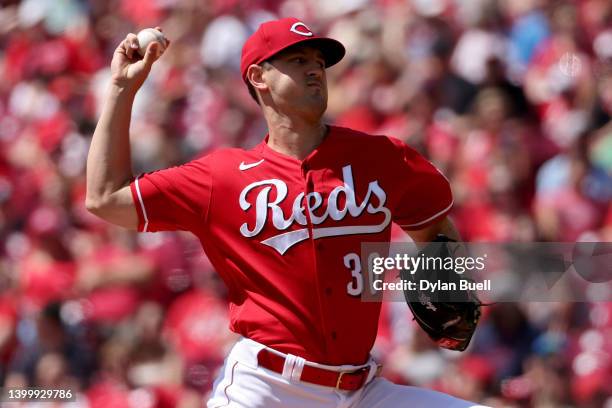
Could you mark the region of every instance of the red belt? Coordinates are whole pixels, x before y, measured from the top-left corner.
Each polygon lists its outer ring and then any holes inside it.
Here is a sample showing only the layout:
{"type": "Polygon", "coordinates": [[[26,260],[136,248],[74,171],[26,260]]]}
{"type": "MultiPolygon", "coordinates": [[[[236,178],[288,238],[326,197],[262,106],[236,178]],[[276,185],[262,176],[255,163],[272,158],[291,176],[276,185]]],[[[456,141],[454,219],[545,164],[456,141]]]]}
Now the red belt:
{"type": "MultiPolygon", "coordinates": [[[[304,365],[300,378],[300,381],[308,382],[314,384],[336,388],[342,390],[354,391],[362,387],[367,379],[370,368],[369,365],[354,371],[346,372],[340,372],[316,367],[309,365],[304,365]]],[[[275,372],[282,375],[285,362],[285,357],[276,354],[266,349],[262,349],[257,356],[259,366],[275,372]]]]}

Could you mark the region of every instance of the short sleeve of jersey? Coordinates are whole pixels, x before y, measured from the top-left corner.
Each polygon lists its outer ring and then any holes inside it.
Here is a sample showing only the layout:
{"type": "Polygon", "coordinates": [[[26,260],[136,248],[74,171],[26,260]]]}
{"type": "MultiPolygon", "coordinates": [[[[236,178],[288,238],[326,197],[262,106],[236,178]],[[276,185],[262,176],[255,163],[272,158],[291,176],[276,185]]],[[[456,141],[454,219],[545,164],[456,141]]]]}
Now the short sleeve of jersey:
{"type": "Polygon", "coordinates": [[[453,198],[449,182],[435,166],[413,149],[398,140],[392,140],[401,157],[397,176],[400,188],[399,200],[393,213],[393,221],[400,225],[404,230],[418,230],[426,227],[444,218],[450,210],[453,204],[453,198]]]}
{"type": "Polygon", "coordinates": [[[139,221],[138,230],[142,232],[168,231],[181,230],[197,233],[204,225],[212,193],[212,178],[210,162],[210,155],[183,165],[166,169],[143,174],[135,179],[130,186],[139,221]]]}

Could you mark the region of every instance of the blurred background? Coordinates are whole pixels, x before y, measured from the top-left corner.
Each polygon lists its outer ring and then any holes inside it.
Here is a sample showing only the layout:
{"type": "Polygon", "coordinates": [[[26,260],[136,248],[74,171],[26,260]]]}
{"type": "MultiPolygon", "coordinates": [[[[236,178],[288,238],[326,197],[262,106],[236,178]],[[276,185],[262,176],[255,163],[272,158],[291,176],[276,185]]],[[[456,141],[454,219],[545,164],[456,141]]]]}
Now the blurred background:
{"type": "MultiPolygon", "coordinates": [[[[226,292],[194,237],[181,233],[134,234],[111,226],[85,212],[85,158],[108,82],[111,53],[127,33],[160,25],[172,42],[136,98],[131,130],[135,173],[173,166],[224,146],[253,147],[266,135],[265,123],[238,75],[241,45],[261,22],[281,16],[299,16],[314,30],[341,40],[347,48],[347,57],[327,73],[330,90],[328,122],[400,138],[430,158],[449,177],[456,197],[453,215],[465,241],[612,241],[612,3],[608,0],[549,1],[545,0],[256,0],[239,2],[235,0],[2,0],[0,11],[0,384],[7,386],[72,387],[79,395],[78,407],[200,407],[227,350],[237,338],[228,331],[226,292]]],[[[497,407],[612,407],[612,303],[550,303],[501,304],[488,308],[471,346],[466,353],[445,352],[435,347],[413,323],[405,303],[384,303],[374,355],[385,364],[385,375],[396,382],[432,388],[497,407]]]]}

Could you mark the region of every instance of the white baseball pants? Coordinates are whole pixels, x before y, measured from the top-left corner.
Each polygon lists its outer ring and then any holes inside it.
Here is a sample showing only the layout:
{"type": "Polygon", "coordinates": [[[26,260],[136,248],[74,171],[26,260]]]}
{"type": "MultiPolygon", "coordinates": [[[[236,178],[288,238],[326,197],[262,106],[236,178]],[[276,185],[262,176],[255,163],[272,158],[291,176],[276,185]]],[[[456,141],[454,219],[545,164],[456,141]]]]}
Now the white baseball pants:
{"type": "MultiPolygon", "coordinates": [[[[364,386],[357,391],[344,391],[299,381],[301,369],[306,361],[302,358],[286,354],[285,368],[282,375],[258,366],[257,353],[266,346],[246,338],[241,338],[233,347],[224,364],[219,375],[214,384],[211,396],[207,404],[208,408],[228,407],[233,408],[386,408],[408,407],[413,408],[488,408],[483,406],[455,398],[445,394],[417,387],[397,385],[381,377],[376,377],[376,363],[370,359],[370,374],[364,386]]],[[[327,366],[309,362],[309,364],[328,369],[339,371],[359,369],[364,366],[327,366]]]]}

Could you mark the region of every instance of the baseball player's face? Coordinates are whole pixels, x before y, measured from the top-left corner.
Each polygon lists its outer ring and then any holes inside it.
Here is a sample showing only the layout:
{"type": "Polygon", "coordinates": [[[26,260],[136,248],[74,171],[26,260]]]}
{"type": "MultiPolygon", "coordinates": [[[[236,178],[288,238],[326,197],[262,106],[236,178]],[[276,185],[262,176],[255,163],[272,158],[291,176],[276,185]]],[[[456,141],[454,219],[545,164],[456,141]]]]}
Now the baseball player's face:
{"type": "Polygon", "coordinates": [[[312,117],[318,120],[326,110],[327,104],[327,88],[324,57],[320,50],[309,46],[297,45],[278,54],[269,61],[271,68],[267,69],[264,75],[265,80],[269,87],[271,96],[276,104],[312,117]]]}

